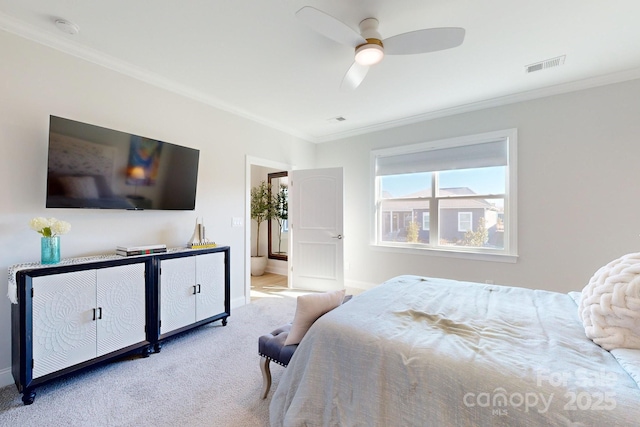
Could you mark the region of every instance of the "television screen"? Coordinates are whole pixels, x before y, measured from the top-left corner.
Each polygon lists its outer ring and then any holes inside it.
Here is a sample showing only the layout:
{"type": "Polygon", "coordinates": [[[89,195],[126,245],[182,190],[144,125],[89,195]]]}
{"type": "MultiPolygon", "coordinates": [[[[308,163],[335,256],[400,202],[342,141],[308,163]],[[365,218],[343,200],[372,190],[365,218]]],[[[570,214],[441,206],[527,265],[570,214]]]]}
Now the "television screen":
{"type": "Polygon", "coordinates": [[[169,210],[193,210],[195,206],[199,150],[92,125],[50,115],[46,208],[82,208],[142,210],[146,209],[169,210]]]}

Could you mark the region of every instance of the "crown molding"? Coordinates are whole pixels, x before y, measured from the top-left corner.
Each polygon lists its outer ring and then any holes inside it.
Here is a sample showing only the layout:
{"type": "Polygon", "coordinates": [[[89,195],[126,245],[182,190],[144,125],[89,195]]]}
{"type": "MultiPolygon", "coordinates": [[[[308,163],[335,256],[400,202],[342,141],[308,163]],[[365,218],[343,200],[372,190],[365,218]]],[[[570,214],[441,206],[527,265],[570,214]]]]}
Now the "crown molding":
{"type": "Polygon", "coordinates": [[[440,118],[501,106],[557,95],[633,80],[640,78],[640,67],[619,72],[556,85],[538,89],[480,101],[444,109],[436,110],[400,119],[380,123],[351,130],[327,135],[315,138],[314,142],[319,143],[332,141],[390,129],[440,118]]]}
{"type": "Polygon", "coordinates": [[[146,83],[244,118],[309,142],[320,143],[333,141],[445,117],[556,95],[602,86],[640,78],[640,67],[619,72],[495,98],[479,101],[444,109],[435,110],[416,115],[395,120],[387,121],[340,132],[321,135],[310,135],[258,116],[224,102],[218,98],[206,95],[193,88],[98,51],[61,37],[53,31],[49,32],[25,23],[0,11],[0,29],[122,74],[146,83]]]}
{"type": "Polygon", "coordinates": [[[295,137],[309,141],[313,140],[311,136],[303,134],[294,129],[284,127],[280,124],[270,121],[224,102],[217,98],[206,95],[195,89],[159,75],[150,71],[73,41],[62,38],[54,32],[48,32],[27,24],[0,11],[0,29],[81,59],[149,84],[207,105],[239,116],[295,137]]]}

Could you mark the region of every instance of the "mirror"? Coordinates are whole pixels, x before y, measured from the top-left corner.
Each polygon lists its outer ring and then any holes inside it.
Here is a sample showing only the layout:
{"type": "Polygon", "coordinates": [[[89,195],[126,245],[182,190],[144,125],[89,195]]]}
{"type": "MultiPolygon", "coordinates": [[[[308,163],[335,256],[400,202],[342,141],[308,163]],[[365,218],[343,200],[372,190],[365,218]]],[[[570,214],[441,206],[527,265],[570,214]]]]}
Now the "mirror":
{"type": "Polygon", "coordinates": [[[276,218],[268,221],[268,258],[287,261],[288,257],[289,232],[288,223],[288,174],[285,170],[284,172],[268,173],[268,180],[276,214],[276,218]]]}

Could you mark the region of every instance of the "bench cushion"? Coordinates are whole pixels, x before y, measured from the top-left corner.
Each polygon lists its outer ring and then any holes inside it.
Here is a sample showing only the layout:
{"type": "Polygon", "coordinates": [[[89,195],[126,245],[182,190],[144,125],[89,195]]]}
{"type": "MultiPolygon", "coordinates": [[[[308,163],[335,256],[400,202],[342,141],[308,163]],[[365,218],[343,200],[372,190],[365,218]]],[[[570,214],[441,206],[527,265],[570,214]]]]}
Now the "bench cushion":
{"type": "Polygon", "coordinates": [[[291,324],[289,323],[278,328],[268,334],[262,335],[259,339],[259,354],[266,357],[279,364],[285,366],[287,366],[297,347],[297,344],[289,345],[285,345],[285,342],[291,328],[291,324]]]}
{"type": "Polygon", "coordinates": [[[291,330],[286,340],[285,345],[298,344],[312,325],[319,317],[341,305],[345,296],[345,289],[319,293],[311,293],[303,295],[297,297],[297,304],[291,330]]]}

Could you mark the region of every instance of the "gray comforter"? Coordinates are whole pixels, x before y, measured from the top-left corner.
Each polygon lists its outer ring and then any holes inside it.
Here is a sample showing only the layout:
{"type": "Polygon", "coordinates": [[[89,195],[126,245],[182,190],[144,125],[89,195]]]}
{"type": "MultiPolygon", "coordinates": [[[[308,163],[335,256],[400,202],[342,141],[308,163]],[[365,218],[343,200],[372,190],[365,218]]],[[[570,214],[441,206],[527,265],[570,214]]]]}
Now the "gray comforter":
{"type": "Polygon", "coordinates": [[[621,426],[636,425],[640,417],[640,388],[612,355],[587,339],[577,315],[577,306],[569,295],[544,291],[410,276],[400,276],[362,294],[317,320],[300,344],[282,377],[270,405],[271,426],[621,426]]]}

